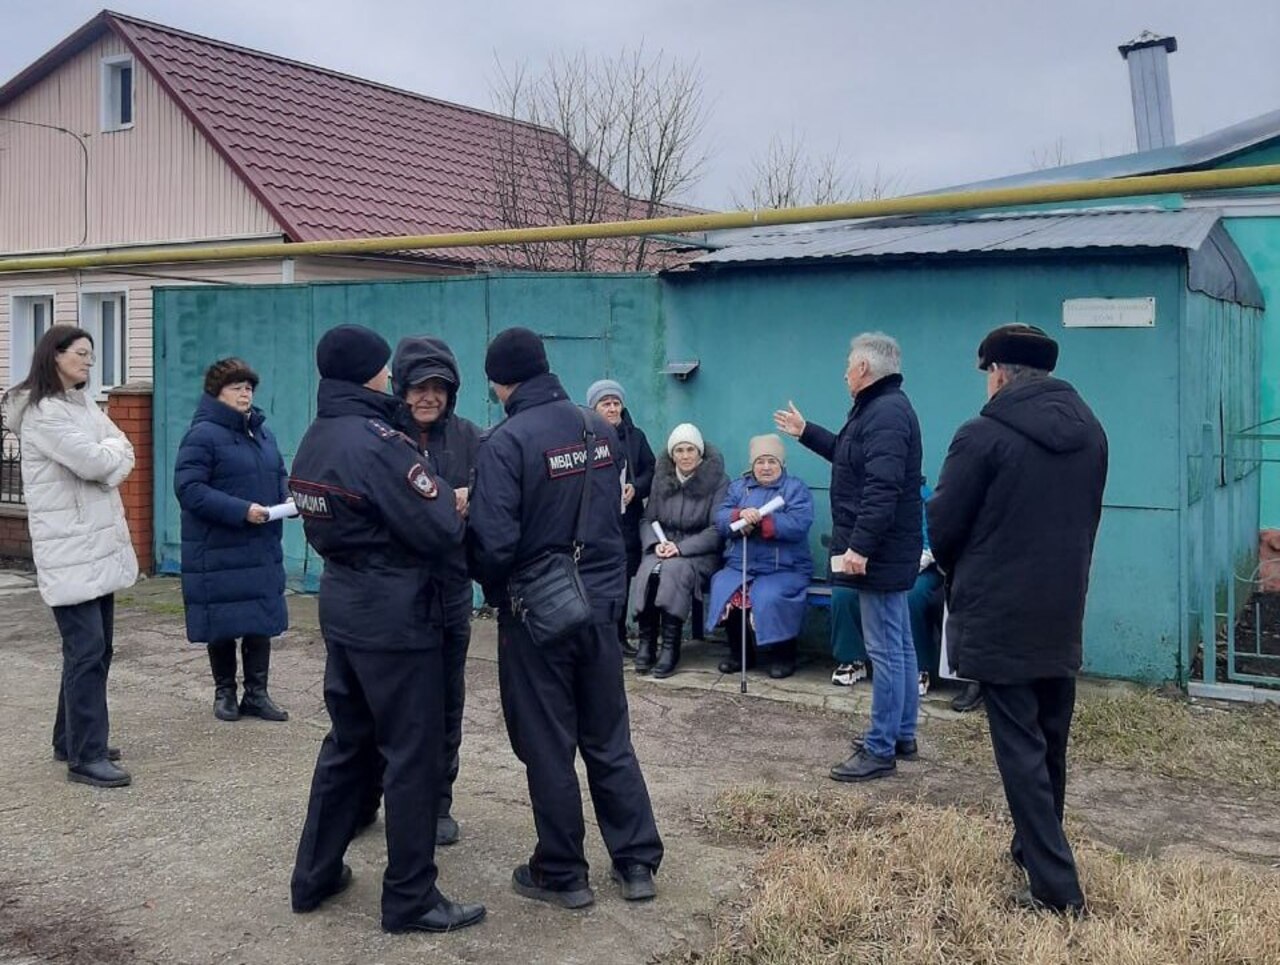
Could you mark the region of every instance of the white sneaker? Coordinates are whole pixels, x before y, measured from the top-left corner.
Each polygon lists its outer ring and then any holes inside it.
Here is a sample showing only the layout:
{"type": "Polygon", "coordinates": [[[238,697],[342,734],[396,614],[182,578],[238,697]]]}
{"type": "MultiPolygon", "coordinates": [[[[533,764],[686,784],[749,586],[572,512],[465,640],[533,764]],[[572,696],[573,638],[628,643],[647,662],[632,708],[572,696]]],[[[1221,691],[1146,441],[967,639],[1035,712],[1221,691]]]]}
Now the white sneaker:
{"type": "Polygon", "coordinates": [[[922,697],[926,696],[929,691],[931,684],[930,675],[926,672],[921,672],[919,675],[919,696],[922,697]]]}
{"type": "Polygon", "coordinates": [[[839,664],[831,676],[831,684],[839,686],[851,686],[867,677],[865,663],[861,662],[839,664]]]}

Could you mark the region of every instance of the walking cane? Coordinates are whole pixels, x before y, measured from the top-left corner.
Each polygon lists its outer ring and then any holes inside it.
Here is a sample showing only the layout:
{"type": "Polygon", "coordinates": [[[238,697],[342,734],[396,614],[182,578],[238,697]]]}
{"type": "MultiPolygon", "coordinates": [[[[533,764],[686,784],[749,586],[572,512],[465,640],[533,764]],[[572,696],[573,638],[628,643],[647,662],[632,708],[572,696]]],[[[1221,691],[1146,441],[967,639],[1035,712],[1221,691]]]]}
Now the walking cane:
{"type": "MultiPolygon", "coordinates": [[[[742,624],[740,693],[747,694],[747,651],[748,615],[746,606],[747,600],[748,534],[745,530],[746,520],[739,519],[730,524],[730,532],[742,533],[743,558],[742,563],[742,624]]],[[[762,519],[787,505],[781,495],[776,495],[758,509],[762,519]]]]}
{"type": "Polygon", "coordinates": [[[748,536],[744,532],[742,539],[743,558],[742,563],[742,620],[740,678],[740,694],[747,694],[747,657],[748,635],[748,621],[749,617],[747,607],[748,536]]]}

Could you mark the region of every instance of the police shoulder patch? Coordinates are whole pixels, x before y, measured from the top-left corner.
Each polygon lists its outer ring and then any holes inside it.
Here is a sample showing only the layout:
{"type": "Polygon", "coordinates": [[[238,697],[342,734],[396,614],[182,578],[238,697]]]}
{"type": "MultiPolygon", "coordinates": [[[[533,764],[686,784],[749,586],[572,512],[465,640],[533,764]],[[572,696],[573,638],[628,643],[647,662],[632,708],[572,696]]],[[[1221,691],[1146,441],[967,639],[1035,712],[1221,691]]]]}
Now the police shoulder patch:
{"type": "Polygon", "coordinates": [[[421,463],[415,463],[408,473],[407,480],[412,489],[419,495],[427,499],[435,499],[438,495],[439,491],[436,483],[421,463]]]}

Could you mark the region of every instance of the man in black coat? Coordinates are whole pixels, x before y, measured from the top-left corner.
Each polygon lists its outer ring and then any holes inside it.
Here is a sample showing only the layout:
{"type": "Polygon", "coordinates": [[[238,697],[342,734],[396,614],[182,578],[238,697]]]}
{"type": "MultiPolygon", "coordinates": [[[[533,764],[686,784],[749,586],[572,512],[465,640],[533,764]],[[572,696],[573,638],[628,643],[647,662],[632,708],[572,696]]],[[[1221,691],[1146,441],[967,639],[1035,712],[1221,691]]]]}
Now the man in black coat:
{"type": "Polygon", "coordinates": [[[441,590],[437,564],[460,547],[464,530],[450,486],[426,469],[420,452],[394,425],[402,402],[387,394],[389,347],[379,335],[361,326],[343,325],[326,332],[316,348],[320,380],[316,417],[298,447],[289,486],[309,543],[325,561],[319,596],[319,619],[327,653],[323,695],[332,722],[319,753],[291,884],[293,911],[309,913],[350,884],[351,872],[341,859],[354,835],[380,757],[385,763],[387,868],[383,878],[382,923],[384,930],[444,932],[472,925],[484,918],[484,906],[452,903],[436,889],[435,836],[421,833],[424,816],[432,828],[439,801],[444,721],[441,652],[441,590]]]}
{"type": "Polygon", "coordinates": [[[498,613],[500,695],[512,749],[525,766],[538,840],[531,859],[513,872],[513,888],[520,895],[574,909],[594,902],[583,845],[585,831],[575,755],[581,752],[599,827],[612,860],[612,874],[627,901],[655,897],[653,876],[664,855],[648,793],[632,744],[616,625],[625,601],[625,551],[620,526],[622,456],[616,434],[604,419],[573,404],[549,368],[541,338],[526,328],[513,328],[496,335],[486,355],[485,372],[508,417],[481,442],[470,514],[469,549],[475,574],[498,613]],[[583,487],[591,486],[577,569],[591,604],[591,624],[565,639],[539,646],[512,610],[508,582],[521,567],[551,553],[572,554],[583,487]],[[592,450],[586,451],[587,423],[596,437],[592,450]]]}
{"type": "Polygon", "coordinates": [[[1075,677],[1082,663],[1082,629],[1088,578],[1108,467],[1108,442],[1100,424],[1072,386],[1049,375],[1057,363],[1058,345],[1038,327],[1010,324],[993,330],[979,346],[978,366],[987,373],[988,404],[955,434],[927,511],[932,550],[947,579],[949,602],[947,641],[950,663],[962,676],[980,682],[985,697],[993,747],[1015,828],[1010,854],[1028,874],[1030,890],[1022,899],[1063,912],[1079,911],[1084,903],[1072,853],[1062,828],[1068,738],[1075,697],[1075,677]]]}
{"type": "Polygon", "coordinates": [[[831,544],[833,563],[832,621],[837,626],[841,615],[852,612],[856,596],[867,653],[873,668],[871,725],[864,736],[854,741],[854,754],[830,771],[834,781],[862,781],[888,776],[896,770],[896,757],[915,758],[919,701],[917,660],[911,634],[908,597],[920,570],[923,541],[921,433],[915,411],[902,388],[901,355],[897,341],[881,333],[865,333],[852,340],[845,382],[855,402],[839,435],[805,420],[793,404],[775,413],[775,425],[833,464],[830,493],[833,524],[831,544]]]}
{"type": "MultiPolygon", "coordinates": [[[[459,515],[466,516],[481,432],[475,424],[454,412],[461,382],[456,359],[446,342],[432,337],[411,337],[400,340],[391,366],[395,393],[406,402],[402,427],[428,461],[429,468],[452,487],[459,515]]],[[[437,569],[442,586],[444,617],[442,650],[445,692],[445,772],[442,778],[440,804],[436,822],[436,842],[447,846],[460,840],[460,827],[452,815],[453,789],[459,770],[465,698],[465,667],[470,640],[474,590],[467,569],[465,546],[459,546],[438,562],[437,569]]],[[[378,803],[375,795],[366,814],[371,815],[378,803]]]]}

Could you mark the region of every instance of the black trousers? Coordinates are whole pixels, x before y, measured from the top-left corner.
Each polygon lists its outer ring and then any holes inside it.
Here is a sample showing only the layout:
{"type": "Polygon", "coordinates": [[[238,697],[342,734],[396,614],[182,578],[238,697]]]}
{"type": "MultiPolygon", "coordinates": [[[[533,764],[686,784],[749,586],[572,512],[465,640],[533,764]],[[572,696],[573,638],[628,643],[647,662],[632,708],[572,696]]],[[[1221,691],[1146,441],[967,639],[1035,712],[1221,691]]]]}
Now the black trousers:
{"type": "MultiPolygon", "coordinates": [[[[471,635],[471,621],[474,610],[472,584],[469,580],[464,586],[451,587],[445,594],[442,657],[444,684],[444,768],[440,788],[439,816],[451,815],[453,802],[453,788],[459,773],[466,686],[465,671],[471,635]]],[[[382,795],[382,764],[379,760],[374,778],[369,786],[362,805],[362,823],[372,820],[379,806],[382,795]]]]}
{"type": "Polygon", "coordinates": [[[1084,904],[1074,859],[1062,826],[1066,783],[1066,755],[1076,689],[1075,678],[1050,678],[1017,685],[982,684],[994,752],[1015,829],[1011,852],[1026,869],[1034,898],[1060,909],[1084,904]]]}
{"type": "Polygon", "coordinates": [[[599,621],[568,640],[542,648],[534,645],[521,625],[509,613],[499,615],[499,670],[501,699],[510,743],[525,768],[538,840],[529,865],[539,881],[553,888],[585,882],[589,869],[584,850],[585,829],[575,755],[582,753],[593,806],[605,844],[615,865],[638,863],[657,869],[664,854],[646,786],[631,742],[621,654],[616,637],[616,615],[599,621]]]}
{"type": "Polygon", "coordinates": [[[441,784],[439,815],[451,814],[453,799],[453,787],[459,773],[466,690],[465,670],[471,636],[471,623],[474,603],[472,583],[468,580],[464,586],[449,588],[444,599],[443,658],[444,692],[444,772],[441,784]]]}
{"type": "Polygon", "coordinates": [[[383,878],[382,920],[385,927],[396,928],[437,906],[442,897],[436,888],[435,837],[422,828],[433,828],[439,797],[444,721],[440,650],[362,651],[327,644],[324,694],[332,725],[321,747],[315,769],[308,808],[291,883],[294,902],[309,902],[336,880],[379,760],[385,762],[385,816],[388,862],[383,878]]]}
{"type": "Polygon", "coordinates": [[[107,681],[113,654],[114,595],[108,595],[79,604],[51,608],[62,638],[63,654],[62,676],[52,740],[54,752],[65,752],[70,766],[92,763],[106,758],[109,730],[107,699],[107,681]]]}

